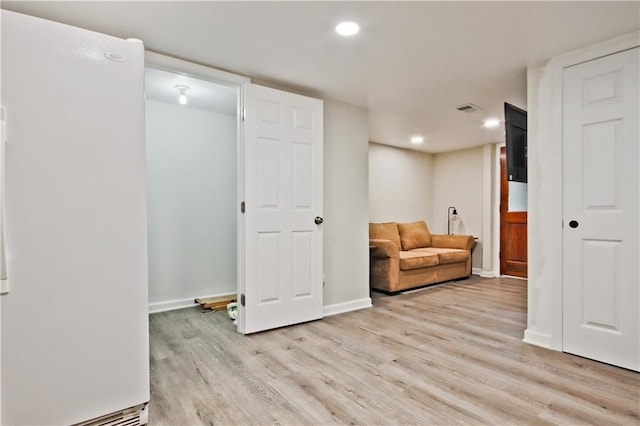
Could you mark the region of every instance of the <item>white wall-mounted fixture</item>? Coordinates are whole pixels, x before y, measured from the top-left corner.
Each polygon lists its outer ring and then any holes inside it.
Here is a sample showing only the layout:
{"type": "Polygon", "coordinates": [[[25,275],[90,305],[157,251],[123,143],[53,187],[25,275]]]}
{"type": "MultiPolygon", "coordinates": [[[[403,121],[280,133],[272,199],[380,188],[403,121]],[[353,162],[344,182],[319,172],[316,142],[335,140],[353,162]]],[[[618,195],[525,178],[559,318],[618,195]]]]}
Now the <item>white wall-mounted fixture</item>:
{"type": "Polygon", "coordinates": [[[424,137],[420,136],[414,136],[410,138],[410,142],[414,144],[420,144],[424,142],[424,137]]]}
{"type": "Polygon", "coordinates": [[[483,122],[483,127],[488,128],[494,128],[499,126],[501,122],[499,119],[488,119],[483,122]]]}
{"type": "Polygon", "coordinates": [[[349,21],[345,21],[337,25],[335,29],[338,34],[344,36],[352,36],[358,33],[360,28],[356,22],[349,21]]]}
{"type": "Polygon", "coordinates": [[[178,99],[180,104],[182,105],[186,105],[188,100],[187,101],[186,91],[190,89],[189,86],[183,85],[177,85],[174,87],[178,90],[180,94],[178,99]]]}

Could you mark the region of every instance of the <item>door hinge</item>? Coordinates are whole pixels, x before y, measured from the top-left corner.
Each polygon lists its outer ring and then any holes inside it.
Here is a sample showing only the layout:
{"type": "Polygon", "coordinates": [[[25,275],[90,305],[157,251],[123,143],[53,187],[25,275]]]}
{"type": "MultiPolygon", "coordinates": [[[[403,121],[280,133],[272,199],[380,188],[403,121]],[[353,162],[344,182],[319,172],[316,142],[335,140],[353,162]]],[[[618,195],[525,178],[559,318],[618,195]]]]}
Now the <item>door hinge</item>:
{"type": "Polygon", "coordinates": [[[241,306],[245,307],[245,294],[241,294],[240,297],[240,302],[241,306]]]}
{"type": "Polygon", "coordinates": [[[246,118],[246,108],[243,108],[241,114],[241,121],[243,121],[244,122],[246,118]]]}
{"type": "Polygon", "coordinates": [[[240,204],[240,210],[243,215],[245,212],[245,203],[243,200],[240,204]]]}

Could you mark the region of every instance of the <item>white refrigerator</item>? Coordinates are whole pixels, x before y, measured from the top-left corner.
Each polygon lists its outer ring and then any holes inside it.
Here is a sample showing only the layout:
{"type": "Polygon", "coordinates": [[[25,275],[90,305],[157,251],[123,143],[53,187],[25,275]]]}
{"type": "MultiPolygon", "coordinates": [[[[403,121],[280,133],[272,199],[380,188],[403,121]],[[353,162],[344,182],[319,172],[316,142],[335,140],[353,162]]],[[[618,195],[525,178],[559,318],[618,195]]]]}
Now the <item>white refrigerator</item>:
{"type": "Polygon", "coordinates": [[[1,295],[1,424],[74,424],[114,413],[114,417],[101,420],[93,424],[145,424],[146,404],[149,400],[147,257],[144,122],[144,47],[140,41],[120,39],[4,10],[1,14],[1,103],[4,110],[5,143],[3,217],[7,291],[1,295]]]}

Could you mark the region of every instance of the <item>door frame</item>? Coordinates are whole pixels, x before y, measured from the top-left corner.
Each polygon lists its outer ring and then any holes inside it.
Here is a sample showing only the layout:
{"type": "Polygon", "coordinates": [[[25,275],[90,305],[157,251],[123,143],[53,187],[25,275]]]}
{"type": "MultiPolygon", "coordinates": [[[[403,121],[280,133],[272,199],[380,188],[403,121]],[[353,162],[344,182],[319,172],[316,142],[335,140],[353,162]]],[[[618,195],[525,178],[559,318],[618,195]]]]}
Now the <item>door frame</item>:
{"type": "Polygon", "coordinates": [[[492,207],[493,221],[493,238],[495,242],[493,246],[492,254],[493,262],[492,261],[494,276],[496,277],[500,277],[500,267],[501,231],[500,227],[501,215],[500,211],[501,193],[501,148],[506,147],[506,142],[501,142],[495,145],[494,160],[494,174],[493,187],[494,194],[493,199],[494,203],[492,207]]]}
{"type": "Polygon", "coordinates": [[[508,224],[506,215],[509,214],[513,215],[524,216],[524,223],[527,225],[528,210],[511,212],[509,210],[509,181],[507,178],[507,169],[506,146],[502,146],[498,148],[499,166],[499,191],[498,195],[499,201],[499,228],[498,261],[498,266],[499,276],[506,276],[519,279],[527,279],[527,271],[524,272],[524,276],[518,275],[519,272],[512,274],[505,273],[507,268],[507,259],[503,256],[506,252],[505,247],[505,238],[507,233],[508,224]],[[504,168],[503,170],[502,150],[505,150],[504,168]],[[502,199],[506,194],[506,200],[502,199]],[[502,202],[505,201],[506,205],[502,202]]]}
{"type": "Polygon", "coordinates": [[[250,78],[241,75],[228,72],[150,51],[145,50],[145,66],[173,73],[184,75],[219,84],[237,88],[237,98],[236,103],[237,109],[236,116],[237,152],[236,150],[237,172],[236,180],[237,184],[236,193],[236,221],[237,225],[236,236],[237,245],[236,262],[237,276],[236,290],[238,294],[244,291],[244,266],[245,262],[244,233],[244,216],[240,210],[240,204],[244,199],[245,176],[244,165],[244,128],[243,124],[244,94],[246,84],[251,82],[250,78]]]}
{"type": "Polygon", "coordinates": [[[563,311],[563,261],[562,246],[563,214],[562,185],[558,185],[563,180],[562,135],[563,122],[562,117],[562,73],[564,68],[639,46],[640,32],[636,31],[613,39],[552,58],[538,70],[539,85],[532,95],[532,87],[529,82],[528,109],[534,122],[531,127],[536,133],[530,146],[530,159],[534,159],[534,167],[528,169],[535,175],[528,181],[535,189],[528,192],[528,206],[545,205],[544,215],[538,209],[529,215],[529,251],[530,271],[528,295],[528,327],[525,331],[523,340],[527,343],[562,351],[563,347],[562,323],[563,311]],[[544,151],[546,166],[544,172],[535,170],[539,165],[541,151],[544,151]],[[544,200],[538,199],[543,189],[551,189],[543,196],[544,200]],[[531,234],[531,223],[535,224],[536,235],[531,234]],[[556,182],[555,187],[550,187],[548,182],[556,182]],[[544,173],[543,180],[540,173],[544,173]]]}

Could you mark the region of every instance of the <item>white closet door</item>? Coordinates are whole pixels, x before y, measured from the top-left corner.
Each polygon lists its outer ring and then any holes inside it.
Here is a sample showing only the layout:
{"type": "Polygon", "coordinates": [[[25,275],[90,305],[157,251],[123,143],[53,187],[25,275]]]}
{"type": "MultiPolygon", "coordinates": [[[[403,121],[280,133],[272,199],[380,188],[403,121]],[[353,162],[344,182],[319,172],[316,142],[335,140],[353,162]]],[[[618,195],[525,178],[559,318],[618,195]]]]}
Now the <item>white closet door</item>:
{"type": "Polygon", "coordinates": [[[322,210],[323,192],[322,188],[323,166],[323,101],[260,86],[247,84],[245,95],[246,118],[245,123],[245,266],[244,306],[239,307],[239,332],[250,333],[322,318],[323,284],[322,257],[323,253],[322,210]]]}
{"type": "Polygon", "coordinates": [[[639,146],[639,114],[638,79],[639,49],[636,48],[566,68],[563,77],[563,147],[564,177],[563,284],[563,350],[572,353],[634,370],[640,369],[639,282],[639,146]]]}

